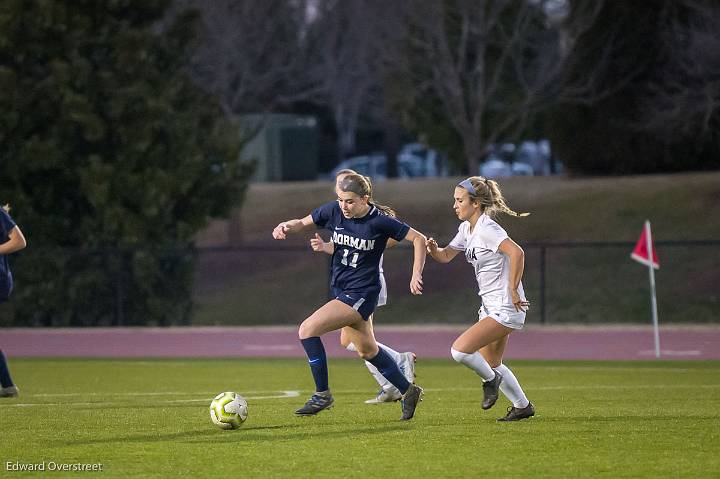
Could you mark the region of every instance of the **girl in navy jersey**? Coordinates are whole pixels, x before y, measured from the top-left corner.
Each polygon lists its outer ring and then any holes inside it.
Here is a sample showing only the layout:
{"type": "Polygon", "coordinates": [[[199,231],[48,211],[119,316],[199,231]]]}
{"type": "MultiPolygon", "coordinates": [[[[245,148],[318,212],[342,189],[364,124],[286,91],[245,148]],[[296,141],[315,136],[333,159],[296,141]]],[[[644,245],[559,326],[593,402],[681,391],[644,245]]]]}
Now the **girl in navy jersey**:
{"type": "Polygon", "coordinates": [[[464,252],[467,261],[474,267],[483,307],[478,311],[479,321],[459,336],[452,345],[451,354],[456,361],[475,371],[483,380],[484,399],[481,407],[488,410],[496,403],[499,389],[514,403],[500,421],[514,421],[534,416],[534,407],[527,398],[511,370],[501,363],[510,332],[523,328],[526,308],[530,305],[525,297],[521,280],[524,268],[524,252],[490,216],[499,211],[514,216],[527,216],[515,212],[507,206],[497,182],[477,176],[464,180],[455,187],[453,209],[462,222],[454,239],[444,248],[439,248],[437,242],[431,238],[427,240],[427,251],[437,262],[446,263],[450,261],[460,252],[464,252]]]}
{"type": "MultiPolygon", "coordinates": [[[[376,396],[365,401],[366,404],[373,404],[390,403],[401,399],[401,393],[378,370],[371,362],[365,361],[366,366],[373,377],[379,385],[380,389],[376,396]]],[[[415,374],[415,361],[416,357],[413,352],[405,352],[401,353],[378,341],[378,346],[383,348],[393,359],[398,365],[401,371],[409,382],[414,382],[415,374]]],[[[317,232],[310,242],[311,248],[317,252],[323,252],[330,255],[334,254],[334,243],[324,241],[317,232]]],[[[383,260],[381,256],[380,265],[380,274],[381,290],[378,301],[378,307],[385,305],[387,301],[387,290],[382,266],[383,260]]],[[[340,339],[341,345],[350,351],[357,352],[356,347],[349,337],[350,328],[346,327],[341,329],[340,339]]],[[[396,218],[396,214],[393,210],[375,202],[372,196],[372,185],[369,178],[365,177],[370,187],[369,203],[380,209],[382,213],[396,218]]],[[[337,172],[334,191],[338,194],[338,186],[347,175],[359,173],[350,169],[344,169],[337,172]]],[[[392,246],[398,242],[388,239],[388,247],[392,246]]],[[[374,313],[368,321],[374,328],[374,313]]]]}
{"type": "MultiPolygon", "coordinates": [[[[10,209],[8,204],[0,208],[0,304],[8,300],[13,286],[12,275],[9,266],[7,255],[23,249],[26,245],[25,239],[20,229],[12,219],[9,214],[10,209]]],[[[4,354],[0,349],[0,397],[18,397],[18,389],[12,381],[4,354]]]]}
{"type": "Polygon", "coordinates": [[[389,239],[397,241],[407,240],[413,243],[414,251],[413,272],[409,287],[413,294],[422,294],[422,275],[426,253],[426,237],[398,219],[380,213],[378,208],[370,203],[370,185],[362,175],[349,174],[340,182],[337,201],[320,206],[306,217],[282,222],[273,230],[273,238],[280,240],[285,239],[287,234],[305,231],[315,226],[331,231],[334,248],[332,259],[331,284],[334,298],[320,308],[301,323],[299,330],[299,338],[306,352],[315,383],[316,391],[303,407],[296,411],[296,415],[313,415],[334,404],[329,388],[326,354],[320,336],[328,332],[348,327],[347,334],[361,357],[374,365],[401,393],[402,420],[411,420],[422,395],[422,388],[408,382],[390,355],[376,344],[369,318],[376,307],[381,290],[379,268],[380,259],[389,239]]]}

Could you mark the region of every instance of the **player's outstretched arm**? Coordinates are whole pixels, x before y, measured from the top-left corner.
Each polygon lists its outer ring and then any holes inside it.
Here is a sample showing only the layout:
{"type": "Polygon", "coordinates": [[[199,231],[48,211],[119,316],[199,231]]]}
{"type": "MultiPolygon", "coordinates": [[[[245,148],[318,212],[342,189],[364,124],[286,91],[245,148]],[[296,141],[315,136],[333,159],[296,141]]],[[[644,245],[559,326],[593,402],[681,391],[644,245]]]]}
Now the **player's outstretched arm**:
{"type": "Polygon", "coordinates": [[[412,242],[414,251],[413,272],[410,284],[410,289],[413,295],[418,295],[422,294],[422,285],[423,287],[422,275],[424,268],[426,256],[426,249],[425,245],[426,241],[426,237],[421,233],[410,227],[405,239],[412,242]]]}
{"type": "Polygon", "coordinates": [[[429,238],[426,242],[426,248],[431,257],[437,261],[441,263],[447,263],[453,259],[457,255],[458,251],[451,248],[440,248],[438,244],[434,238],[429,238]]]}
{"type": "Polygon", "coordinates": [[[8,234],[9,238],[7,242],[0,244],[0,254],[10,254],[25,248],[27,244],[24,236],[19,227],[15,226],[8,234]]]}
{"type": "Polygon", "coordinates": [[[295,234],[311,228],[314,224],[311,214],[301,219],[293,219],[279,223],[274,229],[272,233],[274,239],[283,240],[287,238],[287,234],[295,234]]]}

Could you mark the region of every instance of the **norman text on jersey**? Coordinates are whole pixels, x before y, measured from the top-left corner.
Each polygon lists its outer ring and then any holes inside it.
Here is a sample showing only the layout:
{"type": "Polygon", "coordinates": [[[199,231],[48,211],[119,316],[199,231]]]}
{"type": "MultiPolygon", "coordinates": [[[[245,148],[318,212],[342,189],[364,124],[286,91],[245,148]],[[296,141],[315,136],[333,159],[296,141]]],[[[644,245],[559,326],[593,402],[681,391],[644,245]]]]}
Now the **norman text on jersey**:
{"type": "Polygon", "coordinates": [[[375,240],[369,240],[357,238],[346,234],[338,234],[337,232],[333,232],[332,238],[331,240],[334,244],[342,246],[348,246],[360,250],[365,251],[369,251],[374,249],[375,244],[375,240]]]}

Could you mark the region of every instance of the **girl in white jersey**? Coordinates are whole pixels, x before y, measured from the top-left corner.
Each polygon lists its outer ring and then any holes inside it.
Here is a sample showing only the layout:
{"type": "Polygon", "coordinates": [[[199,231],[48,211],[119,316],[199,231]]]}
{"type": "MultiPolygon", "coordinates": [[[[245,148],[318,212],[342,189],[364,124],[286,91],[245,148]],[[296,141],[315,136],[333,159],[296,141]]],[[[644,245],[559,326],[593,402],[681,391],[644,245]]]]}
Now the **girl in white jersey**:
{"type": "Polygon", "coordinates": [[[465,179],[455,187],[453,208],[461,222],[456,237],[444,248],[439,248],[433,237],[427,240],[427,251],[437,262],[446,263],[450,261],[460,252],[464,252],[467,260],[474,268],[483,305],[478,312],[479,321],[459,336],[452,345],[451,352],[453,358],[476,372],[483,380],[484,399],[481,408],[488,409],[495,405],[499,389],[514,403],[499,421],[515,421],[535,415],[534,407],[525,395],[512,371],[501,362],[511,332],[523,327],[527,308],[530,304],[525,297],[521,280],[524,267],[524,252],[490,216],[498,211],[515,216],[527,216],[515,212],[507,206],[497,183],[479,176],[465,179]]]}
{"type": "MultiPolygon", "coordinates": [[[[366,404],[373,404],[390,403],[400,400],[402,395],[399,390],[388,381],[372,363],[365,361],[366,366],[380,387],[379,391],[376,396],[365,401],[366,404]]],[[[416,355],[412,352],[405,352],[401,353],[378,341],[378,346],[385,349],[395,361],[403,374],[411,384],[415,381],[415,367],[416,355]]],[[[334,246],[332,242],[325,242],[317,232],[310,242],[311,248],[315,251],[332,255],[334,251],[334,246]]],[[[381,257],[380,264],[380,279],[382,287],[378,301],[378,307],[387,304],[387,289],[382,267],[383,261],[381,257]]],[[[341,345],[350,351],[357,352],[357,348],[351,340],[348,328],[342,328],[340,336],[341,345]]],[[[336,195],[339,190],[339,185],[346,176],[359,173],[350,169],[342,169],[336,175],[335,189],[336,195]]],[[[391,208],[372,203],[381,208],[384,213],[395,216],[391,208]]],[[[398,243],[391,239],[387,241],[389,248],[398,243]]],[[[374,313],[368,322],[372,324],[374,319],[374,313]]],[[[369,178],[365,176],[371,188],[372,186],[369,178]]],[[[370,198],[372,202],[372,192],[370,198]]]]}

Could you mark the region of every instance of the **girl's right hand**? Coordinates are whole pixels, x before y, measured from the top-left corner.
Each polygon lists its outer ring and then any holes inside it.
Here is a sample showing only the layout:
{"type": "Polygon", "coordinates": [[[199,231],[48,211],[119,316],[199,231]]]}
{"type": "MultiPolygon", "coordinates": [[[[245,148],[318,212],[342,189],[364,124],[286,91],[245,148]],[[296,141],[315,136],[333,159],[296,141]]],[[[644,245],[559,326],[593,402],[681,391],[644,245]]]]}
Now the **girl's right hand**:
{"type": "Polygon", "coordinates": [[[435,239],[431,237],[426,240],[426,246],[427,252],[431,254],[431,255],[437,252],[438,248],[438,244],[435,239]]]}
{"type": "Polygon", "coordinates": [[[279,240],[283,240],[287,238],[287,233],[288,229],[286,223],[282,222],[275,227],[272,234],[274,239],[279,240]]]}

